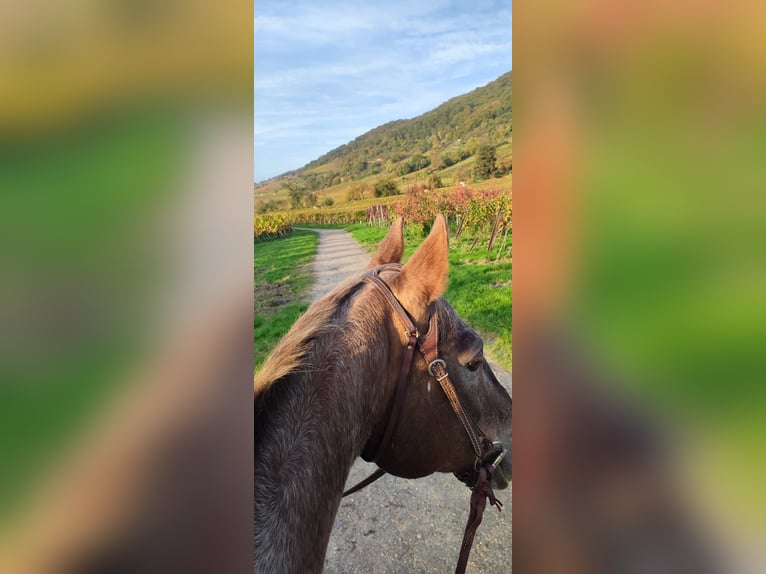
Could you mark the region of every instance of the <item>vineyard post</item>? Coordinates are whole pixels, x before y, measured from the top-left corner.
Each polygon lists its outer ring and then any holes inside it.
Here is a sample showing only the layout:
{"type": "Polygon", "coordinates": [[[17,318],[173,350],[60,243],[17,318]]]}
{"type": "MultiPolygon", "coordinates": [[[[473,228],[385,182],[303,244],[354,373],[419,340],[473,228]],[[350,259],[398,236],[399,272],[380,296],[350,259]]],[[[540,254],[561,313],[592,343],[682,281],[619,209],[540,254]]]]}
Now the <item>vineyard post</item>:
{"type": "Polygon", "coordinates": [[[502,243],[495,261],[499,260],[502,255],[503,252],[506,244],[507,236],[509,231],[509,227],[506,227],[504,234],[502,243]]]}
{"type": "Polygon", "coordinates": [[[463,218],[459,217],[457,217],[458,221],[458,225],[455,237],[455,240],[458,240],[464,228],[465,220],[464,216],[463,218]]]}
{"type": "Polygon", "coordinates": [[[502,204],[498,209],[493,226],[492,230],[487,247],[487,251],[491,251],[493,245],[495,240],[497,231],[502,214],[503,210],[502,204]]]}

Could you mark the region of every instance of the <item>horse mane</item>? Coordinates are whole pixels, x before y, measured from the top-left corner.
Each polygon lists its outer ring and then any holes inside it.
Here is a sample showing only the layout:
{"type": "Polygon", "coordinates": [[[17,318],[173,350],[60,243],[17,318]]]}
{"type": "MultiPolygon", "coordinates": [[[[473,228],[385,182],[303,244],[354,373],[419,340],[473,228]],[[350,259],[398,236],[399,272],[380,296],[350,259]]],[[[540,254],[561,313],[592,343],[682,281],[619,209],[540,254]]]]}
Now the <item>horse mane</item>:
{"type": "Polygon", "coordinates": [[[254,377],[254,397],[257,398],[268,390],[276,382],[303,366],[312,341],[318,338],[327,332],[338,327],[332,320],[341,307],[357,290],[361,283],[357,276],[341,284],[330,293],[315,303],[300,317],[289,331],[279,342],[254,377]]]}

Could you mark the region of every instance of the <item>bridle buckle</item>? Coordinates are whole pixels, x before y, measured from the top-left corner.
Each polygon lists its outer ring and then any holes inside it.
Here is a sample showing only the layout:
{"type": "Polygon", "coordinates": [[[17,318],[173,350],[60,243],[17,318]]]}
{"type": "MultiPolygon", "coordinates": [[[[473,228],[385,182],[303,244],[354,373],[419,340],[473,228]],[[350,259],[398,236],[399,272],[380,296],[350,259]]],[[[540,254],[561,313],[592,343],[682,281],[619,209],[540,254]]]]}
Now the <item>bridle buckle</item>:
{"type": "Polygon", "coordinates": [[[438,364],[442,364],[441,365],[445,372],[445,375],[442,376],[442,379],[447,376],[446,371],[446,364],[444,360],[438,358],[430,362],[428,366],[428,371],[429,375],[437,378],[437,380],[441,380],[437,376],[433,371],[433,367],[438,364]]]}
{"type": "Polygon", "coordinates": [[[500,441],[493,441],[492,445],[496,448],[492,452],[493,456],[499,447],[499,451],[492,462],[490,463],[493,469],[498,469],[497,468],[503,460],[507,454],[507,450],[504,446],[500,441]]]}

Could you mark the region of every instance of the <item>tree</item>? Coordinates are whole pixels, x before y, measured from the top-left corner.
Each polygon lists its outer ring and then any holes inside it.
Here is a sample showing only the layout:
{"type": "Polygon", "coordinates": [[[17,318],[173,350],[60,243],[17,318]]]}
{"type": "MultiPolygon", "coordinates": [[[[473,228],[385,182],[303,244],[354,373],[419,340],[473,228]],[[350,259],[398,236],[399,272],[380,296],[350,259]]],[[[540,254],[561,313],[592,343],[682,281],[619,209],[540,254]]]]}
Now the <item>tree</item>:
{"type": "Polygon", "coordinates": [[[255,206],[255,212],[260,214],[264,214],[270,211],[279,211],[282,207],[282,202],[275,200],[271,200],[264,202],[263,200],[259,200],[255,206]]]}
{"type": "Polygon", "coordinates": [[[302,207],[302,202],[304,191],[300,189],[295,188],[295,189],[291,188],[289,191],[289,196],[291,204],[291,209],[298,209],[302,207]]]}
{"type": "Polygon", "coordinates": [[[469,169],[465,166],[459,166],[454,173],[454,180],[456,184],[463,183],[469,180],[469,169]]]}
{"type": "Polygon", "coordinates": [[[405,175],[429,166],[431,162],[429,158],[422,154],[417,153],[412,156],[398,168],[398,175],[405,175]]]}
{"type": "Polygon", "coordinates": [[[473,170],[473,179],[476,181],[481,181],[492,177],[496,170],[496,150],[494,146],[488,145],[480,145],[476,151],[476,161],[473,170]]]}
{"type": "Polygon", "coordinates": [[[375,184],[373,190],[375,197],[384,197],[386,196],[395,195],[399,193],[398,187],[396,183],[392,178],[388,177],[381,177],[375,184]]]}
{"type": "Polygon", "coordinates": [[[471,155],[478,153],[478,148],[481,147],[479,140],[476,136],[472,136],[468,138],[465,144],[466,151],[471,155]]]}
{"type": "Polygon", "coordinates": [[[315,192],[306,191],[304,194],[304,198],[303,202],[305,207],[315,207],[318,202],[318,198],[315,192]]]}
{"type": "Polygon", "coordinates": [[[512,159],[508,159],[507,161],[501,163],[498,167],[495,173],[495,177],[501,177],[509,173],[512,173],[512,159]]]}
{"type": "Polygon", "coordinates": [[[317,205],[318,200],[316,192],[306,189],[298,181],[291,181],[283,184],[283,187],[287,189],[292,209],[299,209],[303,207],[313,207],[317,205]]]}
{"type": "Polygon", "coordinates": [[[364,199],[365,195],[369,192],[370,186],[366,183],[359,182],[352,185],[349,189],[346,197],[348,201],[356,201],[364,199]]]}
{"type": "Polygon", "coordinates": [[[439,188],[443,186],[441,178],[435,173],[429,176],[427,180],[426,185],[431,190],[439,188]]]}
{"type": "Polygon", "coordinates": [[[443,153],[443,161],[445,166],[448,167],[457,163],[471,156],[471,154],[465,146],[460,147],[451,149],[443,153]]]}

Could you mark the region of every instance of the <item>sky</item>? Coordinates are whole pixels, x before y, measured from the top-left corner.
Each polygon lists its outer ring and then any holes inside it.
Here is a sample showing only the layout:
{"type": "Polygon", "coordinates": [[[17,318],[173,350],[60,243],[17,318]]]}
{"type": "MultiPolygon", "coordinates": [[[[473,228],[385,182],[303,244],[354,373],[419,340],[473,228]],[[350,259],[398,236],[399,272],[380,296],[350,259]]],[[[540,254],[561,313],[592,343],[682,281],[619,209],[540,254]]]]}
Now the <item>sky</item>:
{"type": "Polygon", "coordinates": [[[414,117],[436,107],[448,99],[484,85],[512,69],[512,0],[392,0],[370,3],[342,0],[312,1],[256,0],[254,16],[254,181],[261,181],[300,167],[323,154],[388,121],[414,117]]]}

